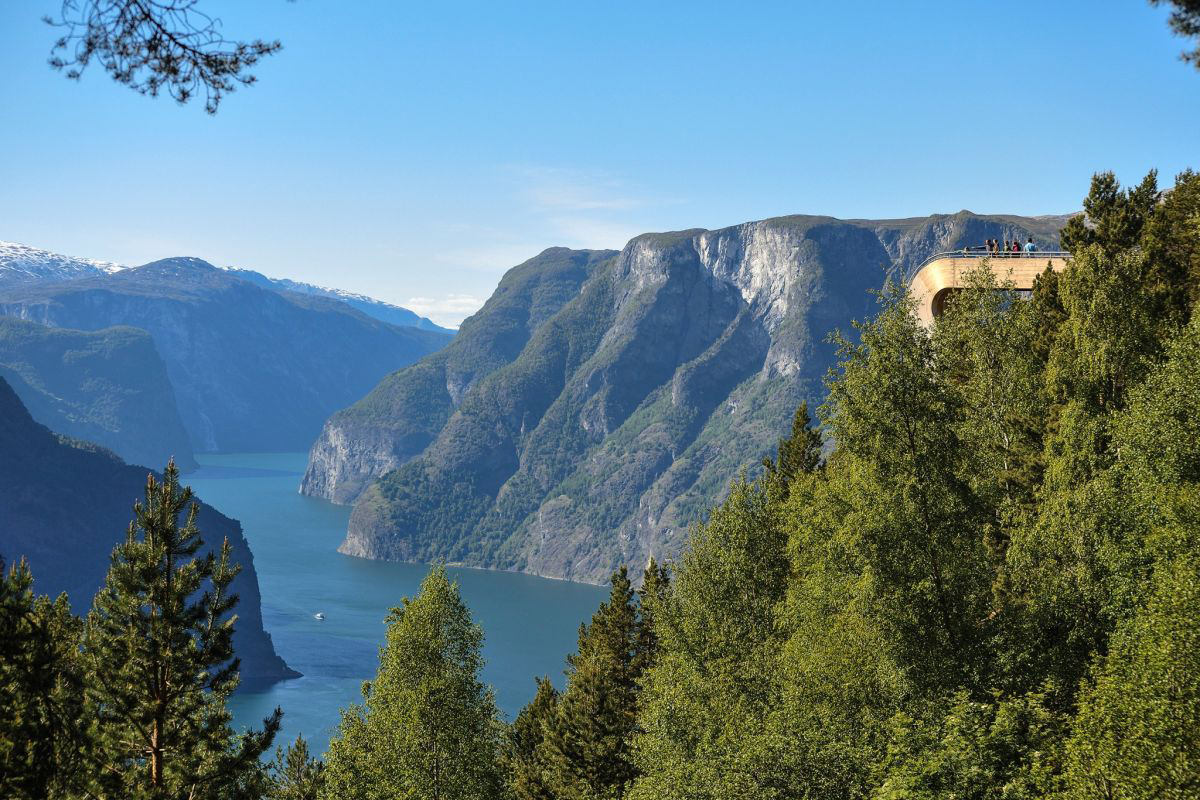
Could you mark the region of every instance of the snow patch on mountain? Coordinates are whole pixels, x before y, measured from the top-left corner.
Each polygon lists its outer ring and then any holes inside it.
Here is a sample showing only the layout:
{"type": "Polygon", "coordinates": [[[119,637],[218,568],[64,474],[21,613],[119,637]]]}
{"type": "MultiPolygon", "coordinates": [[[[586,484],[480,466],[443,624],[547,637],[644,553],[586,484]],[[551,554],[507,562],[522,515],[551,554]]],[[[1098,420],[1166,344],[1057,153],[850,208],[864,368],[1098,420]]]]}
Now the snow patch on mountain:
{"type": "Polygon", "coordinates": [[[0,241],[0,283],[11,285],[25,283],[71,280],[116,272],[125,269],[125,265],[105,261],[67,256],[13,242],[0,241]]]}
{"type": "MultiPolygon", "coordinates": [[[[111,262],[67,256],[14,242],[0,241],[0,289],[91,278],[137,268],[111,262]]],[[[376,319],[395,325],[445,333],[453,332],[408,309],[360,294],[281,278],[270,278],[253,270],[230,267],[221,267],[230,275],[273,291],[325,297],[340,301],[376,319]]],[[[182,271],[214,268],[208,262],[192,257],[178,257],[154,262],[154,266],[182,271]]]]}

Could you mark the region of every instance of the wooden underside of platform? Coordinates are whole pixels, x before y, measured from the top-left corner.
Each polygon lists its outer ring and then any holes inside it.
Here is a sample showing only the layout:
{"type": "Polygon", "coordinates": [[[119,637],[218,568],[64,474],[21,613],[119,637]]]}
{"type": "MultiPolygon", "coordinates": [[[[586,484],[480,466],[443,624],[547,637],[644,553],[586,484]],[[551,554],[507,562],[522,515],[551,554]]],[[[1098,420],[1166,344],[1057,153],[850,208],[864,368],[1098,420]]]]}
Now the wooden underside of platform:
{"type": "Polygon", "coordinates": [[[989,258],[971,257],[948,257],[938,258],[924,265],[914,276],[910,284],[910,293],[916,302],[916,313],[922,325],[929,327],[941,312],[947,296],[956,289],[966,288],[965,275],[981,266],[988,266],[998,282],[1022,290],[1031,289],[1035,278],[1048,267],[1060,272],[1067,265],[1069,258],[1059,255],[1038,257],[1036,253],[1017,257],[998,256],[989,258]]]}

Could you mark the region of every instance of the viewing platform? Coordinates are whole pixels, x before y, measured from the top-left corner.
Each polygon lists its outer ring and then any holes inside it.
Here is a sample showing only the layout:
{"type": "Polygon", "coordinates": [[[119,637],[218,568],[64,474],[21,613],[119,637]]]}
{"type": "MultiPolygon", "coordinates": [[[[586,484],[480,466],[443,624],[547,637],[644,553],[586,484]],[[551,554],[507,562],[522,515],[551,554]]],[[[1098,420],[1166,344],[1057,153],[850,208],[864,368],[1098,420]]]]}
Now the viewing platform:
{"type": "Polygon", "coordinates": [[[942,312],[947,298],[952,292],[966,287],[965,276],[985,262],[999,283],[1010,283],[1016,290],[1030,290],[1037,275],[1041,274],[1048,266],[1057,272],[1064,269],[1070,258],[1070,253],[1061,251],[1009,252],[991,253],[981,250],[961,250],[935,254],[924,262],[914,275],[908,288],[917,305],[917,316],[922,325],[929,327],[942,312]]]}

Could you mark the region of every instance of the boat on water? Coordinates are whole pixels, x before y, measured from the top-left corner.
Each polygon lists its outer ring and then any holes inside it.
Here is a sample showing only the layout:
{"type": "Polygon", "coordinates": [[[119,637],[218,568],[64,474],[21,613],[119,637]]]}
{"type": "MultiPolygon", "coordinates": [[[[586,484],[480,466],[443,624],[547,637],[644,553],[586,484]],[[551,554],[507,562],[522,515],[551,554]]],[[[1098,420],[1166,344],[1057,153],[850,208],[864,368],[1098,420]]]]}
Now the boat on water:
{"type": "Polygon", "coordinates": [[[325,616],[323,612],[316,612],[318,613],[314,614],[314,618],[319,621],[323,621],[325,618],[325,616]]]}

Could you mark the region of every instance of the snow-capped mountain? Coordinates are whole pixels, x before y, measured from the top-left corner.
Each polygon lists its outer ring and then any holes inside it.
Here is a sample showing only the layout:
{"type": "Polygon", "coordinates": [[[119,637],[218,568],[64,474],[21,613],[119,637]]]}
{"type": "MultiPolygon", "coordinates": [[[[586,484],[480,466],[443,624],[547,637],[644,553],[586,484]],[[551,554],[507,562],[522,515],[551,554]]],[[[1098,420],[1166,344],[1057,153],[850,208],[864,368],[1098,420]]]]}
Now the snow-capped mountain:
{"type": "Polygon", "coordinates": [[[70,280],[106,274],[122,270],[125,266],[109,262],[67,256],[13,242],[0,241],[0,287],[70,280]]]}
{"type": "MultiPolygon", "coordinates": [[[[17,243],[0,241],[0,290],[16,287],[76,280],[107,275],[127,269],[137,268],[110,262],[67,256],[17,243]]],[[[338,300],[375,319],[394,325],[444,333],[454,333],[407,309],[363,295],[281,278],[271,278],[252,270],[228,267],[222,269],[235,277],[274,291],[286,291],[338,300]]],[[[185,259],[173,259],[179,263],[185,259]]]]}

